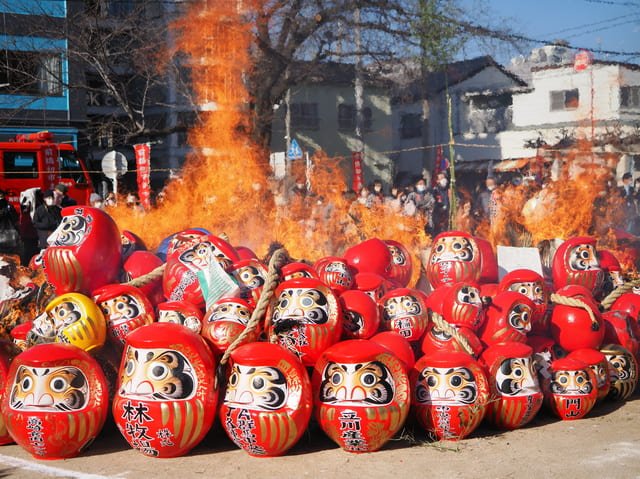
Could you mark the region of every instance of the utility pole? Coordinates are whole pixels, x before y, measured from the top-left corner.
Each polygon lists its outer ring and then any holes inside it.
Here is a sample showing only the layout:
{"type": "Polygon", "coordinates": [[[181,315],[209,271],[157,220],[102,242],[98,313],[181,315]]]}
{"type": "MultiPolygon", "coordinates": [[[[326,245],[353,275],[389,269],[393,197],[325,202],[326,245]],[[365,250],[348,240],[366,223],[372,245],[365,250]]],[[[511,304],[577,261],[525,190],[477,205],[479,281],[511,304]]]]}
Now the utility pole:
{"type": "Polygon", "coordinates": [[[361,51],[361,37],[360,14],[360,10],[358,6],[354,12],[355,34],[355,46],[356,50],[355,67],[355,80],[354,89],[356,116],[355,134],[356,142],[356,149],[363,158],[364,154],[363,123],[363,102],[364,104],[363,93],[362,64],[361,51]]]}

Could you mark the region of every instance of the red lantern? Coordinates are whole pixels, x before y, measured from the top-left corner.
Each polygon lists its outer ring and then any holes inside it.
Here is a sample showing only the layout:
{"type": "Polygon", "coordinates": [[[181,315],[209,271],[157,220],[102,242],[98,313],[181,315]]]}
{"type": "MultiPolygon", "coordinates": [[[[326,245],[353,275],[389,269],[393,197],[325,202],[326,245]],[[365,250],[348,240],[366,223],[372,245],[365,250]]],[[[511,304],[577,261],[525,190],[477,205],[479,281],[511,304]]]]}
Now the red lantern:
{"type": "Polygon", "coordinates": [[[212,354],[202,338],[185,327],[169,323],[155,323],[138,329],[127,336],[125,348],[120,367],[118,389],[113,402],[113,415],[119,430],[132,447],[139,450],[145,455],[155,457],[174,457],[184,455],[202,440],[214,421],[217,393],[214,387],[214,374],[216,365],[212,354]]]}
{"type": "Polygon", "coordinates": [[[569,285],[579,285],[589,289],[595,297],[600,293],[604,279],[604,275],[599,263],[596,248],[596,239],[588,237],[576,237],[568,240],[561,244],[554,256],[552,264],[552,273],[554,289],[558,290],[563,287],[569,285]]]}
{"type": "MultiPolygon", "coordinates": [[[[153,271],[164,264],[162,260],[154,254],[148,251],[132,251],[125,261],[123,267],[124,276],[122,282],[129,282],[153,271]]],[[[140,286],[139,288],[151,302],[154,306],[165,300],[163,292],[162,277],[157,278],[152,280],[145,284],[140,286]]]]}
{"type": "Polygon", "coordinates": [[[345,260],[341,258],[331,256],[322,258],[316,262],[313,266],[317,273],[320,280],[330,287],[335,294],[339,295],[353,287],[354,283],[354,277],[353,272],[345,260]]]}
{"type": "Polygon", "coordinates": [[[320,355],[324,350],[339,340],[343,330],[342,321],[342,316],[337,299],[332,291],[318,279],[308,278],[299,278],[281,282],[275,291],[274,298],[267,314],[270,319],[267,334],[271,341],[280,344],[298,356],[306,366],[313,366],[320,355]]]}
{"type": "Polygon", "coordinates": [[[144,294],[136,287],[124,284],[113,284],[102,287],[93,292],[93,299],[102,311],[107,322],[107,331],[109,339],[119,348],[123,345],[128,334],[139,327],[150,324],[156,319],[153,307],[144,294]]]}
{"type": "Polygon", "coordinates": [[[597,401],[604,399],[608,395],[611,384],[609,376],[609,368],[607,360],[604,354],[597,350],[593,349],[580,349],[570,353],[568,357],[582,362],[589,366],[594,373],[598,390],[597,401]]]}
{"type": "Polygon", "coordinates": [[[157,305],[158,322],[163,323],[163,322],[179,324],[185,326],[196,333],[200,333],[202,328],[202,321],[203,315],[201,310],[194,305],[186,301],[176,301],[172,302],[164,302],[157,305]]]}
{"type": "Polygon", "coordinates": [[[226,390],[223,403],[220,408],[220,421],[230,439],[252,456],[278,456],[283,454],[296,443],[305,431],[312,412],[312,393],[311,384],[306,370],[297,357],[279,345],[253,342],[239,347],[231,353],[226,376],[226,390]]]}
{"type": "Polygon", "coordinates": [[[441,233],[434,238],[426,268],[426,275],[429,282],[434,289],[443,285],[460,282],[479,282],[481,274],[481,256],[475,239],[467,233],[460,231],[450,231],[441,233]]]}
{"type": "Polygon", "coordinates": [[[380,313],[377,303],[370,296],[363,292],[358,290],[348,290],[341,294],[339,298],[340,305],[343,315],[343,337],[349,339],[368,339],[378,331],[380,323],[380,313]]]}
{"type": "MultiPolygon", "coordinates": [[[[215,355],[222,355],[246,328],[253,313],[254,307],[246,301],[239,298],[222,298],[215,303],[207,312],[204,319],[204,323],[201,334],[206,339],[215,355]]],[[[253,333],[246,338],[247,342],[256,341],[260,333],[260,329],[256,328],[253,333]]]]}
{"type": "Polygon", "coordinates": [[[486,318],[480,330],[480,339],[487,346],[498,343],[505,342],[518,342],[525,343],[528,334],[531,329],[531,318],[533,314],[534,306],[533,302],[524,295],[516,292],[508,291],[497,294],[489,306],[485,310],[485,314],[486,318]]]}
{"type": "Polygon", "coordinates": [[[96,438],[105,422],[108,410],[108,393],[106,380],[100,366],[88,353],[72,345],[52,343],[37,345],[22,353],[14,359],[9,370],[2,400],[2,414],[10,434],[20,446],[37,459],[62,459],[76,456],[96,438]]]}
{"type": "Polygon", "coordinates": [[[636,388],[638,380],[638,364],[632,353],[620,345],[614,344],[608,344],[599,349],[605,356],[609,366],[609,375],[611,386],[607,399],[624,401],[632,395],[636,388]]]}
{"type": "Polygon", "coordinates": [[[513,291],[523,294],[533,301],[534,305],[533,314],[531,320],[531,332],[534,334],[546,335],[548,331],[548,322],[547,309],[549,294],[542,276],[534,271],[526,269],[516,269],[506,274],[500,282],[498,286],[498,291],[513,291]]]}
{"type": "Polygon", "coordinates": [[[398,288],[388,292],[379,302],[382,312],[382,319],[381,324],[383,329],[396,332],[409,341],[417,341],[421,339],[428,325],[428,314],[425,302],[425,296],[420,291],[406,288],[398,288]]]}
{"type": "Polygon", "coordinates": [[[464,438],[474,431],[483,419],[490,396],[490,388],[483,367],[468,354],[460,352],[441,351],[421,358],[418,360],[411,372],[412,402],[419,424],[438,440],[458,440],[464,438]]]}
{"type": "Polygon", "coordinates": [[[554,306],[551,318],[551,331],[554,339],[562,348],[570,352],[579,349],[585,348],[598,349],[604,337],[605,331],[601,316],[598,307],[589,290],[581,286],[571,285],[562,288],[556,292],[558,296],[577,299],[586,304],[588,310],[575,306],[560,304],[554,306]]]}
{"type": "Polygon", "coordinates": [[[89,207],[70,206],[62,209],[62,222],[48,239],[50,246],[45,250],[43,258],[44,273],[58,295],[70,292],[89,294],[95,289],[107,284],[116,282],[119,278],[121,263],[120,233],[114,220],[106,213],[100,209],[89,207]]]}
{"type": "Polygon", "coordinates": [[[392,266],[392,258],[388,248],[385,242],[377,238],[373,238],[360,243],[347,249],[344,255],[346,262],[354,269],[356,273],[374,273],[387,279],[392,266]]]}
{"type": "Polygon", "coordinates": [[[409,252],[404,245],[394,240],[384,240],[391,255],[391,264],[389,274],[389,278],[397,282],[402,287],[408,287],[412,274],[412,260],[409,252]]]}
{"type": "Polygon", "coordinates": [[[534,366],[533,351],[530,346],[516,342],[507,342],[492,345],[485,350],[480,358],[480,362],[485,366],[491,386],[492,398],[487,410],[487,417],[492,424],[502,429],[514,429],[524,426],[533,419],[542,406],[543,400],[543,395],[534,366]]]}
{"type": "Polygon", "coordinates": [[[591,368],[584,363],[573,358],[566,357],[552,362],[550,366],[550,377],[543,382],[545,401],[552,411],[562,420],[573,420],[583,418],[594,406],[598,395],[597,380],[591,368]]]}
{"type": "Polygon", "coordinates": [[[316,417],[320,426],[329,437],[346,451],[358,453],[375,451],[381,448],[403,425],[409,410],[410,403],[408,378],[403,363],[385,348],[374,342],[367,340],[348,340],[334,345],[323,352],[314,369],[313,384],[316,417]]]}

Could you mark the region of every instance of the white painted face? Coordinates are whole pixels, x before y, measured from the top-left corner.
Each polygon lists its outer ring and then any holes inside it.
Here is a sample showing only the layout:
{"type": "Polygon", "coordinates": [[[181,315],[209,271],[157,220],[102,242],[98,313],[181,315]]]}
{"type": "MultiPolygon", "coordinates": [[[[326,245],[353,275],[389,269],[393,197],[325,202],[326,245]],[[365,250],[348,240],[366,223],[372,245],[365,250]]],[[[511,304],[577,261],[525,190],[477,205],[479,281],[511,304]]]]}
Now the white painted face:
{"type": "Polygon", "coordinates": [[[498,370],[496,376],[496,381],[497,389],[501,395],[513,397],[520,396],[526,396],[538,393],[541,390],[534,370],[533,361],[528,358],[510,358],[503,361],[498,370]]]}
{"type": "Polygon", "coordinates": [[[45,368],[37,367],[19,366],[10,395],[10,409],[23,411],[43,411],[66,412],[83,409],[87,405],[90,395],[87,378],[81,370],[72,366],[68,366],[45,368]]]}

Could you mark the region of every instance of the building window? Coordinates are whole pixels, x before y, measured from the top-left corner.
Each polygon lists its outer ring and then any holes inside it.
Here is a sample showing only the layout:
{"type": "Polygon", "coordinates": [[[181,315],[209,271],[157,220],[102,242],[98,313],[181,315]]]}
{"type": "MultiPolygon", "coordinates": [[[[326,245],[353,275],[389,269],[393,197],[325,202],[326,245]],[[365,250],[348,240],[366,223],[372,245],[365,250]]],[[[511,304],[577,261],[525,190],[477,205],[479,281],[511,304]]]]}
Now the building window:
{"type": "MultiPolygon", "coordinates": [[[[338,104],[338,131],[353,131],[356,127],[356,108],[354,105],[346,104],[338,104]]],[[[372,111],[370,107],[363,107],[362,111],[363,123],[363,129],[366,131],[371,131],[372,127],[372,111]]]]}
{"type": "Polygon", "coordinates": [[[579,104],[579,93],[578,89],[571,89],[573,90],[552,91],[550,92],[551,104],[551,111],[571,110],[578,108],[579,104]]]}
{"type": "Polygon", "coordinates": [[[62,63],[60,55],[31,51],[17,51],[5,50],[0,56],[0,84],[6,84],[6,91],[15,94],[58,96],[62,96],[62,84],[61,80],[62,70],[62,63]]]}
{"type": "Polygon", "coordinates": [[[507,93],[495,95],[479,95],[471,97],[471,103],[474,109],[483,110],[494,110],[500,108],[505,108],[512,105],[512,98],[511,94],[507,93]]]}
{"type": "Polygon", "coordinates": [[[291,123],[294,128],[310,130],[316,130],[319,128],[318,103],[293,103],[290,105],[291,111],[291,123]]]}
{"type": "Polygon", "coordinates": [[[406,139],[417,138],[422,137],[422,130],[423,122],[422,115],[417,113],[406,113],[402,115],[400,121],[400,135],[401,139],[406,139]]]}
{"type": "Polygon", "coordinates": [[[621,108],[640,109],[640,86],[621,86],[621,108]]]}

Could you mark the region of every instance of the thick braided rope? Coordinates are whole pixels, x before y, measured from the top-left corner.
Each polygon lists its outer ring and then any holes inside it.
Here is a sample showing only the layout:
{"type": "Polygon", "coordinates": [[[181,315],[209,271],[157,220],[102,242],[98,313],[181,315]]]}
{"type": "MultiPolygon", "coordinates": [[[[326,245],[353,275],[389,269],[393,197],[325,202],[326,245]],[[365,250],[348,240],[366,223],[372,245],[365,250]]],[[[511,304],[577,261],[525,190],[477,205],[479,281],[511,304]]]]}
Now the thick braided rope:
{"type": "Polygon", "coordinates": [[[619,297],[626,293],[630,291],[635,287],[640,286],[640,278],[629,282],[627,282],[615,289],[608,295],[602,300],[601,304],[604,309],[608,310],[619,297]]]}
{"type": "Polygon", "coordinates": [[[166,262],[148,273],[139,277],[133,279],[125,284],[137,287],[143,286],[157,279],[162,278],[166,266],[166,262]]]}
{"type": "Polygon", "coordinates": [[[238,347],[242,345],[246,337],[253,333],[258,326],[261,320],[265,315],[267,308],[277,286],[279,281],[279,275],[280,269],[288,258],[288,254],[285,248],[280,248],[273,253],[269,262],[267,277],[261,294],[255,309],[245,329],[226,350],[220,361],[220,366],[224,366],[227,362],[232,352],[238,347]]]}
{"type": "Polygon", "coordinates": [[[431,319],[434,324],[441,330],[453,337],[463,348],[466,352],[472,356],[474,356],[474,352],[472,348],[467,339],[463,337],[455,327],[448,322],[440,315],[438,313],[432,312],[431,319]]]}
{"type": "Polygon", "coordinates": [[[550,295],[550,299],[553,303],[567,306],[576,307],[583,309],[588,313],[592,322],[592,327],[597,328],[593,330],[598,330],[599,324],[592,309],[583,301],[577,298],[573,298],[560,295],[554,293],[550,295]]]}

